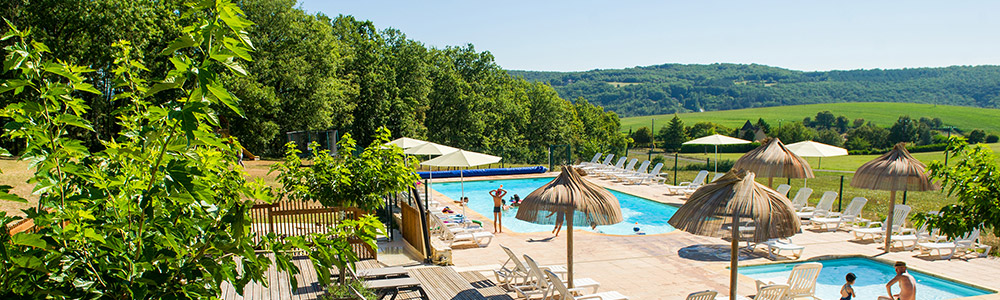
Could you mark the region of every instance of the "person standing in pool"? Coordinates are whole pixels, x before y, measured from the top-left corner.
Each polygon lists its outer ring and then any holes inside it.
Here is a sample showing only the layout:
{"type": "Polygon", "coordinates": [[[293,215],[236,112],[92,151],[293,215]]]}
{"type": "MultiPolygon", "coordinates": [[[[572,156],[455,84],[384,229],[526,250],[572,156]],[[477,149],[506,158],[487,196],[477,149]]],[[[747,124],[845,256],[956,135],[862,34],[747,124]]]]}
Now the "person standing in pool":
{"type": "Polygon", "coordinates": [[[555,212],[555,211],[546,216],[546,218],[552,217],[551,216],[556,213],[556,217],[555,226],[552,232],[553,232],[555,237],[558,237],[559,232],[560,232],[564,222],[565,214],[564,212],[555,212]]]}
{"type": "Polygon", "coordinates": [[[916,290],[915,292],[916,281],[911,275],[906,272],[906,264],[902,261],[897,261],[894,266],[897,273],[895,277],[886,284],[887,293],[890,297],[881,296],[877,299],[882,300],[916,300],[916,290]],[[898,283],[900,289],[900,293],[895,295],[892,294],[891,289],[892,285],[898,283]]]}
{"type": "Polygon", "coordinates": [[[494,216],[494,233],[502,233],[502,216],[503,198],[508,192],[502,188],[504,187],[501,184],[497,190],[490,191],[489,193],[493,198],[494,206],[493,210],[494,216]]]}
{"type": "Polygon", "coordinates": [[[846,283],[842,287],[841,292],[840,290],[841,296],[840,300],[850,300],[856,296],[852,286],[856,279],[856,275],[852,273],[848,273],[846,276],[846,283]]]}

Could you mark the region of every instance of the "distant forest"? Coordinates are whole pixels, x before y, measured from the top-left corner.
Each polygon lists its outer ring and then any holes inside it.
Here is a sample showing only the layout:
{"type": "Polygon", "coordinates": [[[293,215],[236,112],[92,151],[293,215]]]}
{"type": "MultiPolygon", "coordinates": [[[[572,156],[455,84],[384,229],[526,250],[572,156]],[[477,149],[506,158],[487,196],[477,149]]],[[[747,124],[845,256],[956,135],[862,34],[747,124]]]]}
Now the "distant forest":
{"type": "Polygon", "coordinates": [[[544,82],[552,85],[563,99],[573,99],[582,97],[624,117],[672,113],[723,110],[773,106],[846,102],[906,102],[996,108],[1000,105],[1000,66],[957,66],[941,68],[922,68],[887,70],[867,70],[804,72],[761,65],[725,64],[697,65],[666,64],[655,66],[576,72],[507,71],[513,75],[531,81],[544,82]]]}

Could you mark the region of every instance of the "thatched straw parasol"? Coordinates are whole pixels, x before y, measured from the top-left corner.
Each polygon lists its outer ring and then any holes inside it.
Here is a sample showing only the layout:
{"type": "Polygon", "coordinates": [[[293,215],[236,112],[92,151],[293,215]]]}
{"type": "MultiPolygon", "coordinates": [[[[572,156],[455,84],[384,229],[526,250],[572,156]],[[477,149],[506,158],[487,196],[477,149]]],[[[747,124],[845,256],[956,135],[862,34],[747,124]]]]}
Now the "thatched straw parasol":
{"type": "Polygon", "coordinates": [[[778,138],[769,138],[759,147],[746,153],[734,163],[733,169],[740,170],[747,170],[753,172],[759,176],[763,176],[768,177],[768,187],[772,186],[773,181],[773,177],[802,178],[814,178],[812,170],[807,161],[789,150],[784,146],[778,138]]]}
{"type": "Polygon", "coordinates": [[[516,218],[521,220],[539,224],[556,224],[556,217],[547,217],[553,213],[564,216],[568,225],[567,238],[567,252],[568,280],[571,288],[573,284],[573,225],[591,226],[616,224],[623,221],[619,203],[616,197],[607,190],[580,177],[573,167],[564,165],[561,174],[553,180],[534,191],[524,198],[518,208],[516,218]]]}
{"type": "Polygon", "coordinates": [[[783,195],[755,181],[755,173],[745,170],[731,170],[721,178],[696,190],[678,210],[668,222],[677,229],[700,235],[718,237],[730,236],[731,242],[731,276],[730,299],[736,299],[737,279],[738,245],[741,237],[739,227],[753,227],[753,234],[748,237],[744,235],[743,240],[755,242],[763,242],[769,239],[790,237],[800,231],[800,222],[789,200],[783,195]]]}
{"type": "Polygon", "coordinates": [[[939,188],[929,180],[925,165],[911,155],[906,149],[904,143],[897,143],[891,151],[859,167],[851,181],[850,185],[854,187],[876,190],[890,190],[890,199],[888,217],[889,224],[885,225],[887,231],[885,235],[885,251],[890,252],[891,236],[895,202],[895,195],[897,190],[908,191],[924,191],[935,190],[939,188]]]}

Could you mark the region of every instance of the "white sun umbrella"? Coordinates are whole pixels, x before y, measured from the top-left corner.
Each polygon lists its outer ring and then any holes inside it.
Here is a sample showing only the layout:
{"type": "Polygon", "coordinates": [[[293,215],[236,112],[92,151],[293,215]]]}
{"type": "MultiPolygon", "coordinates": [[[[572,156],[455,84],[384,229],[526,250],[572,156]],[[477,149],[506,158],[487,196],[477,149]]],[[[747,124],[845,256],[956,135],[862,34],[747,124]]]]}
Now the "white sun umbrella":
{"type": "Polygon", "coordinates": [[[396,139],[385,144],[386,145],[395,145],[403,149],[407,149],[426,144],[429,142],[416,139],[405,137],[400,138],[396,139]]]}
{"type": "MultiPolygon", "coordinates": [[[[821,166],[822,158],[824,157],[841,156],[848,155],[848,151],[846,149],[834,146],[813,141],[805,141],[786,145],[785,148],[801,157],[818,157],[819,161],[817,168],[818,170],[821,166]]],[[[808,180],[806,177],[804,184],[805,186],[808,180]]]]}
{"type": "MultiPolygon", "coordinates": [[[[501,157],[475,152],[463,150],[458,150],[421,163],[423,165],[429,166],[450,167],[470,167],[495,163],[499,162],[502,158],[501,157]]],[[[462,197],[458,200],[464,199],[464,171],[460,169],[462,197]]],[[[466,205],[463,201],[463,220],[466,216],[465,209],[466,205]]]]}
{"type": "MultiPolygon", "coordinates": [[[[424,144],[418,145],[404,150],[404,154],[417,155],[442,155],[454,152],[460,150],[457,148],[451,147],[430,142],[425,142],[424,144]]],[[[433,171],[429,170],[428,173],[429,177],[428,184],[428,189],[431,189],[432,185],[432,177],[433,171]]],[[[429,191],[424,200],[429,203],[431,196],[429,191]]]]}
{"type": "Polygon", "coordinates": [[[745,140],[717,134],[707,136],[688,141],[682,144],[705,145],[715,145],[715,173],[718,173],[718,145],[741,144],[748,144],[752,142],[745,140]]]}

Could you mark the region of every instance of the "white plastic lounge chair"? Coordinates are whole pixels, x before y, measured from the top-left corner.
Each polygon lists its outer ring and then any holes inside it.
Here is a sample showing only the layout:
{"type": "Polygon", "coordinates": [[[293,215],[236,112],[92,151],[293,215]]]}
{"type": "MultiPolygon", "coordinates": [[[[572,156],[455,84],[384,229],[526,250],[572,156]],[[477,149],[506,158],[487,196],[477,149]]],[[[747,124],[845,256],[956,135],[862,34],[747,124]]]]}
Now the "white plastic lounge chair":
{"type": "Polygon", "coordinates": [[[704,291],[703,291],[692,293],[687,296],[686,300],[715,300],[718,293],[717,291],[711,290],[706,290],[704,291]]]}
{"type": "Polygon", "coordinates": [[[791,200],[792,204],[796,211],[803,211],[807,209],[808,203],[808,199],[811,195],[813,191],[812,188],[804,187],[799,189],[799,190],[793,199],[791,200]]]}
{"type": "Polygon", "coordinates": [[[794,267],[790,273],[788,278],[782,282],[779,278],[778,282],[757,280],[758,298],[762,289],[768,285],[776,284],[786,284],[788,289],[784,296],[784,299],[795,299],[807,297],[818,299],[815,295],[815,291],[818,275],[822,268],[822,263],[811,262],[813,263],[803,263],[794,267]]]}
{"type": "Polygon", "coordinates": [[[770,259],[774,260],[776,255],[780,255],[780,251],[788,251],[792,252],[794,259],[799,259],[805,247],[803,246],[797,245],[792,242],[791,239],[770,239],[763,244],[767,247],[768,254],[770,259]]]}
{"type": "Polygon", "coordinates": [[[442,240],[449,243],[449,247],[453,246],[456,242],[470,241],[476,244],[477,246],[482,247],[489,245],[491,243],[494,236],[492,233],[483,231],[475,232],[468,232],[454,233],[449,230],[442,230],[442,240]]]}
{"type": "Polygon", "coordinates": [[[602,174],[607,178],[616,178],[621,175],[627,175],[635,172],[635,165],[638,160],[633,158],[628,162],[624,168],[605,172],[602,174]]]}
{"type": "MultiPolygon", "coordinates": [[[[528,267],[515,255],[511,249],[503,245],[499,245],[509,257],[498,270],[493,270],[499,284],[506,285],[519,284],[523,285],[527,283],[529,278],[533,278],[528,267]],[[511,267],[507,267],[508,263],[512,265],[511,267]]],[[[555,265],[550,266],[541,266],[541,268],[551,270],[556,273],[563,274],[567,273],[567,270],[565,266],[555,265]]]]}
{"type": "MultiPolygon", "coordinates": [[[[544,275],[543,271],[556,274],[550,270],[544,270],[538,266],[536,262],[528,256],[524,255],[524,260],[529,272],[529,276],[526,285],[516,285],[512,287],[518,295],[526,298],[530,298],[534,295],[542,294],[543,299],[548,298],[548,293],[552,292],[552,285],[555,283],[564,284],[565,281],[558,276],[551,278],[544,275]]],[[[577,292],[581,292],[586,289],[592,289],[593,292],[596,292],[600,285],[597,281],[589,278],[574,279],[574,287],[572,291],[577,292]]]]}
{"type": "Polygon", "coordinates": [[[659,162],[651,171],[633,176],[627,177],[623,179],[632,183],[641,184],[647,180],[650,180],[650,182],[654,182],[658,180],[665,180],[661,177],[657,176],[662,168],[663,164],[659,162]]]}
{"type": "Polygon", "coordinates": [[[395,266],[397,267],[388,267],[368,269],[358,270],[355,275],[355,277],[363,279],[373,279],[389,277],[405,276],[409,273],[402,267],[395,266]]]}
{"type": "Polygon", "coordinates": [[[606,158],[600,164],[596,164],[583,167],[582,169],[589,172],[597,169],[604,168],[604,167],[609,165],[611,161],[614,157],[614,154],[608,154],[606,158]]]}
{"type": "Polygon", "coordinates": [[[754,300],[781,300],[786,299],[786,295],[789,289],[789,286],[784,284],[773,284],[771,285],[766,285],[758,288],[758,290],[754,300]]]}
{"type": "Polygon", "coordinates": [[[437,234],[443,237],[443,231],[447,230],[455,234],[464,233],[468,233],[484,231],[484,228],[480,226],[471,226],[472,222],[458,223],[444,223],[444,221],[438,218],[429,218],[432,223],[431,234],[437,234]]]}
{"type": "Polygon", "coordinates": [[[709,172],[705,170],[701,170],[691,182],[682,182],[678,185],[666,185],[667,189],[673,194],[679,194],[692,192],[702,185],[704,184],[709,172]]]}
{"type": "Polygon", "coordinates": [[[726,173],[716,173],[711,180],[710,183],[715,181],[722,177],[726,173]]]}
{"type": "MultiPolygon", "coordinates": [[[[960,254],[959,256],[966,254],[970,249],[974,249],[977,246],[980,233],[980,229],[975,229],[961,237],[955,238],[954,240],[946,242],[927,242],[917,243],[917,247],[919,248],[922,255],[931,255],[931,251],[937,251],[937,256],[940,258],[950,259],[954,256],[960,254]],[[942,256],[941,251],[943,250],[950,250],[949,254],[946,256],[942,256]]],[[[987,248],[985,253],[988,253],[989,249],[987,248]]]]}
{"type": "MultiPolygon", "coordinates": [[[[895,247],[897,243],[906,250],[913,250],[917,245],[917,243],[942,242],[946,240],[943,236],[939,236],[936,229],[932,229],[928,232],[928,223],[924,222],[920,227],[915,229],[907,228],[893,234],[891,240],[892,244],[891,247],[895,247]]],[[[939,214],[935,211],[929,212],[927,214],[939,214]]]]}
{"type": "Polygon", "coordinates": [[[592,165],[597,164],[602,154],[601,152],[597,152],[589,162],[581,162],[580,164],[572,166],[575,168],[581,168],[592,165]]]}
{"type": "Polygon", "coordinates": [[[603,168],[599,168],[594,170],[593,173],[602,176],[604,176],[605,173],[614,172],[623,168],[625,163],[626,162],[628,158],[626,157],[620,157],[614,166],[607,166],[603,168]]]}
{"type": "Polygon", "coordinates": [[[647,174],[650,161],[644,161],[639,167],[633,170],[626,172],[620,172],[613,175],[615,181],[619,181],[622,182],[626,181],[629,177],[638,176],[647,174]]]}
{"type": "Polygon", "coordinates": [[[863,197],[854,197],[842,213],[831,213],[826,216],[828,217],[815,217],[809,220],[815,229],[826,229],[829,231],[835,231],[846,225],[849,225],[856,221],[860,221],[860,215],[868,200],[863,197]]]}
{"type": "Polygon", "coordinates": [[[837,197],[839,193],[832,191],[826,191],[824,193],[814,209],[808,211],[798,212],[796,213],[800,219],[808,220],[814,217],[824,217],[831,213],[833,204],[837,197]]]}
{"type": "Polygon", "coordinates": [[[857,228],[852,230],[856,239],[862,240],[867,236],[871,236],[875,241],[879,241],[884,238],[886,231],[885,226],[891,226],[891,232],[902,232],[907,217],[912,208],[906,205],[898,204],[894,207],[893,224],[888,224],[888,216],[884,222],[869,222],[866,228],[857,228]]]}
{"type": "Polygon", "coordinates": [[[778,193],[787,197],[789,192],[791,188],[791,186],[787,184],[780,184],[776,189],[776,190],[778,193]]]}
{"type": "Polygon", "coordinates": [[[559,300],[579,300],[588,299],[611,300],[627,300],[627,297],[617,292],[613,291],[579,296],[575,296],[573,292],[569,289],[559,279],[557,275],[549,271],[544,271],[546,276],[547,276],[555,289],[555,292],[558,292],[560,296],[559,300]]]}

